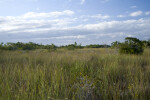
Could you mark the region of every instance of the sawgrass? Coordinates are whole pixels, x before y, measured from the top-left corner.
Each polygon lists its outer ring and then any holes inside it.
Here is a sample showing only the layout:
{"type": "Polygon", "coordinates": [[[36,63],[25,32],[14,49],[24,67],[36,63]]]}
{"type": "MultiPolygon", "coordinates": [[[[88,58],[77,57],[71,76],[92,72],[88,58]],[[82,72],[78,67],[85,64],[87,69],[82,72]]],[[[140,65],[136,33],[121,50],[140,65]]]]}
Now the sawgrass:
{"type": "Polygon", "coordinates": [[[120,55],[116,50],[112,49],[86,49],[70,50],[60,49],[56,51],[39,50],[31,51],[0,51],[0,99],[3,100],[113,100],[150,100],[150,49],[146,49],[142,55],[120,55]]]}

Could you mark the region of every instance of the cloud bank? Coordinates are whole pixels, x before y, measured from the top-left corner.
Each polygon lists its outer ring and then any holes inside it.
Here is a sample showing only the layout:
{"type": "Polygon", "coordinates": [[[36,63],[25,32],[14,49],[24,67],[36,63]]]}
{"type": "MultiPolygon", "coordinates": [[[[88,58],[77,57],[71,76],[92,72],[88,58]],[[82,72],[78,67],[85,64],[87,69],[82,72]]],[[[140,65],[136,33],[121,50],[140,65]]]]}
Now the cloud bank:
{"type": "MultiPolygon", "coordinates": [[[[150,18],[144,19],[144,18],[133,20],[124,20],[120,21],[114,20],[107,21],[99,20],[96,21],[91,24],[91,22],[84,23],[80,23],[78,22],[82,22],[84,18],[86,18],[90,21],[93,21],[93,18],[102,19],[108,19],[111,17],[110,16],[99,14],[88,16],[82,16],[82,18],[75,18],[71,16],[76,13],[70,10],[64,10],[66,11],[58,12],[40,13],[30,12],[23,15],[17,16],[8,16],[4,17],[0,16],[0,42],[19,42],[17,41],[27,42],[31,41],[34,42],[47,44],[49,43],[53,43],[58,45],[62,45],[72,43],[76,41],[79,43],[88,44],[106,43],[108,44],[114,41],[118,40],[122,40],[126,37],[128,36],[132,36],[137,37],[141,39],[148,39],[150,36],[150,29],[149,31],[150,23],[150,18]],[[59,17],[62,16],[64,17],[59,17]]],[[[132,13],[132,16],[136,16],[140,15],[139,12],[136,12],[132,13]]]]}

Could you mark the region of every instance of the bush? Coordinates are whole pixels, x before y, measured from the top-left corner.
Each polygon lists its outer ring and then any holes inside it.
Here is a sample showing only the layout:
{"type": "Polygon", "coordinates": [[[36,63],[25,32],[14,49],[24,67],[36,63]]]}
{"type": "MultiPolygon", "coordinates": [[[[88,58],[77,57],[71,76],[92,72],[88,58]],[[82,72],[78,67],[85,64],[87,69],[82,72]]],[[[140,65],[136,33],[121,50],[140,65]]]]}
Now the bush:
{"type": "Polygon", "coordinates": [[[121,43],[118,41],[113,42],[111,44],[111,48],[115,48],[118,49],[121,43]]]}
{"type": "Polygon", "coordinates": [[[138,39],[137,38],[127,37],[126,39],[125,37],[125,42],[120,44],[120,50],[119,48],[120,53],[127,54],[142,54],[143,52],[144,51],[142,42],[138,39]]]}

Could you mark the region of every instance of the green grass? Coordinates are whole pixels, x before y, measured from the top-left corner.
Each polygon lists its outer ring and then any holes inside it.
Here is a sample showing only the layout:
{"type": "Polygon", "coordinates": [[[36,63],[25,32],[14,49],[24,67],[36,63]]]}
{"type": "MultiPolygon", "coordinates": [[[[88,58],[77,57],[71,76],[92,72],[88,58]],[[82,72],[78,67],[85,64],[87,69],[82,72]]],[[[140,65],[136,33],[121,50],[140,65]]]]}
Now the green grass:
{"type": "Polygon", "coordinates": [[[116,50],[110,49],[86,49],[69,51],[67,50],[61,49],[56,51],[39,50],[33,51],[0,51],[0,100],[150,100],[150,49],[146,49],[143,55],[119,55],[116,50]]]}

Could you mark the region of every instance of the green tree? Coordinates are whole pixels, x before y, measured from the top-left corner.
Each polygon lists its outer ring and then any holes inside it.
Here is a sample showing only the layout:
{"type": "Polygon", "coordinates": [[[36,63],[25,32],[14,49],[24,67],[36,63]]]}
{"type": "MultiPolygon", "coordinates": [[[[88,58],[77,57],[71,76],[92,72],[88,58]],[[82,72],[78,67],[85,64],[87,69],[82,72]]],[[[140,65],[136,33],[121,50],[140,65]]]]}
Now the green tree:
{"type": "Polygon", "coordinates": [[[120,53],[131,54],[142,54],[144,50],[143,48],[143,44],[142,41],[139,40],[139,39],[131,37],[127,37],[126,39],[125,37],[125,42],[120,44],[120,51],[119,49],[120,53]]]}
{"type": "Polygon", "coordinates": [[[116,42],[112,42],[111,45],[112,48],[119,48],[119,47],[121,43],[118,41],[114,41],[116,42]]]}
{"type": "Polygon", "coordinates": [[[57,47],[52,43],[50,46],[51,51],[52,50],[56,50],[57,47]]]}

